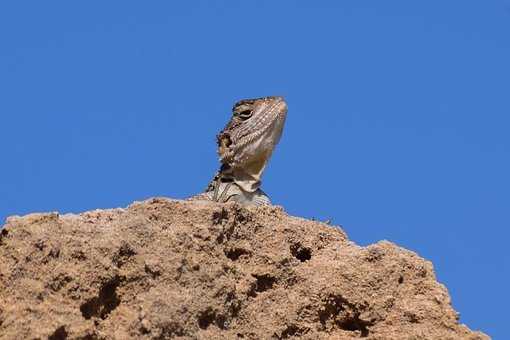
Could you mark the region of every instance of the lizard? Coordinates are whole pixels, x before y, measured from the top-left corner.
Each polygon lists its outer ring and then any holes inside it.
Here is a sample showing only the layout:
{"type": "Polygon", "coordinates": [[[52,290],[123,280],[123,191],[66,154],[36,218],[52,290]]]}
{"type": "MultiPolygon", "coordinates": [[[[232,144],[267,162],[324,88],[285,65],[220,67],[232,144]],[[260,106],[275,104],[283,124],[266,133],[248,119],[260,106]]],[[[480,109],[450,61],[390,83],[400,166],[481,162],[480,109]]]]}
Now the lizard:
{"type": "Polygon", "coordinates": [[[271,201],[261,188],[261,178],[265,168],[282,134],[287,114],[287,105],[284,99],[278,96],[266,97],[240,100],[233,105],[232,112],[232,117],[223,130],[216,137],[219,158],[221,165],[203,193],[190,198],[190,200],[206,200],[220,202],[236,202],[242,205],[270,205],[271,201]]]}

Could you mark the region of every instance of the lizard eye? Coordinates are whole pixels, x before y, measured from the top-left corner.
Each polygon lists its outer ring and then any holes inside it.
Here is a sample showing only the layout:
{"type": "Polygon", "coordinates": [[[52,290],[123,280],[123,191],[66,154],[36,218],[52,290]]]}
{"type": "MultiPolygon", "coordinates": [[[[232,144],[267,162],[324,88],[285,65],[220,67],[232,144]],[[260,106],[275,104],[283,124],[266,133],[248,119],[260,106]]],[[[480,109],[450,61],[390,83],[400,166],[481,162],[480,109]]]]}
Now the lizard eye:
{"type": "Polygon", "coordinates": [[[240,112],[239,111],[238,115],[242,120],[246,120],[248,119],[252,116],[253,112],[250,110],[244,110],[240,112]]]}

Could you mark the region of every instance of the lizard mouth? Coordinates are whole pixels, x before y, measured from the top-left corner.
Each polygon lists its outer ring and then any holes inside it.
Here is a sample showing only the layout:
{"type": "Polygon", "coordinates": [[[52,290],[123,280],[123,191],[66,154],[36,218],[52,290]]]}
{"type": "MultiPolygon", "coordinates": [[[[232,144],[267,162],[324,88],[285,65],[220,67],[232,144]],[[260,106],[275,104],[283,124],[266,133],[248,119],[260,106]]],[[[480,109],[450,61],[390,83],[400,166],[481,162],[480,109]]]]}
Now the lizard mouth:
{"type": "Polygon", "coordinates": [[[287,109],[287,105],[285,101],[282,97],[277,97],[276,101],[276,105],[278,105],[280,111],[282,111],[286,113],[288,108],[287,109]]]}
{"type": "Polygon", "coordinates": [[[283,98],[284,97],[272,97],[274,101],[272,108],[270,110],[278,113],[275,117],[275,123],[282,126],[280,127],[283,128],[283,127],[288,109],[287,104],[283,98]]]}
{"type": "Polygon", "coordinates": [[[282,97],[278,96],[274,96],[272,97],[266,97],[265,99],[270,102],[269,107],[265,110],[271,114],[267,115],[273,117],[273,122],[277,122],[277,123],[283,118],[284,120],[288,109],[285,101],[282,97]]]}
{"type": "Polygon", "coordinates": [[[273,106],[277,106],[280,111],[287,111],[287,105],[283,97],[279,96],[270,96],[272,97],[268,97],[264,98],[266,99],[273,102],[273,106]]]}

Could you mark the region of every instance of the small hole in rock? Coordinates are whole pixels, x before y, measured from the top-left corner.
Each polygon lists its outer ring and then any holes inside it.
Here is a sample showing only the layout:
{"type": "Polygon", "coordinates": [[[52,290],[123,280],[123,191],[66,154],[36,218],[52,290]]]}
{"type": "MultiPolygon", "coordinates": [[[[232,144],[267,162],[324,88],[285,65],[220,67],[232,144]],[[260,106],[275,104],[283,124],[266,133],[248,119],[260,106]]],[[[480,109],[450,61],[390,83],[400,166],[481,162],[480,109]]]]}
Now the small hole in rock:
{"type": "Polygon", "coordinates": [[[226,329],[227,323],[227,322],[226,318],[222,315],[217,315],[216,312],[209,308],[201,313],[200,314],[198,320],[199,327],[204,330],[208,328],[211,324],[215,323],[220,329],[226,329]]]}
{"type": "Polygon", "coordinates": [[[0,232],[0,245],[3,244],[3,238],[7,236],[8,234],[8,233],[7,229],[3,228],[5,229],[1,229],[0,232]]]}
{"type": "Polygon", "coordinates": [[[310,249],[306,247],[302,247],[301,245],[297,244],[292,246],[291,247],[290,249],[293,256],[302,262],[304,262],[310,260],[312,256],[311,251],[310,249]]]}
{"type": "Polygon", "coordinates": [[[238,248],[233,248],[225,250],[225,255],[230,259],[233,261],[234,261],[238,260],[241,256],[251,254],[246,249],[238,248]]]}
{"type": "Polygon", "coordinates": [[[199,327],[202,329],[206,329],[213,323],[215,318],[215,313],[211,310],[213,309],[208,309],[200,313],[198,320],[199,327]]]}
{"type": "Polygon", "coordinates": [[[276,278],[273,277],[267,274],[262,275],[252,274],[252,276],[256,278],[256,281],[252,289],[249,293],[248,295],[254,297],[258,293],[266,291],[272,288],[273,288],[273,286],[276,282],[276,278]]]}
{"type": "Polygon", "coordinates": [[[398,283],[401,284],[405,281],[404,280],[403,276],[400,276],[398,280],[398,283]]]}
{"type": "Polygon", "coordinates": [[[290,325],[286,327],[279,338],[282,339],[292,338],[295,337],[299,337],[302,335],[303,331],[295,325],[290,325]]]}
{"type": "Polygon", "coordinates": [[[98,298],[97,296],[89,300],[80,306],[80,310],[82,315],[85,319],[90,319],[93,317],[99,317],[102,319],[106,319],[107,316],[120,305],[120,300],[118,296],[116,291],[120,283],[120,277],[115,277],[114,279],[108,282],[100,289],[98,298]]]}
{"type": "Polygon", "coordinates": [[[47,338],[50,340],[63,340],[67,339],[68,335],[67,331],[66,331],[64,326],[61,326],[55,330],[53,334],[52,334],[47,338]]]}
{"type": "Polygon", "coordinates": [[[351,331],[360,331],[361,338],[362,337],[367,337],[369,333],[369,331],[366,324],[364,323],[360,320],[356,318],[348,318],[338,323],[339,327],[344,330],[351,331]]]}
{"type": "Polygon", "coordinates": [[[114,255],[112,259],[113,263],[117,265],[120,269],[132,256],[136,255],[136,252],[131,245],[125,242],[124,241],[115,255],[114,255]]]}

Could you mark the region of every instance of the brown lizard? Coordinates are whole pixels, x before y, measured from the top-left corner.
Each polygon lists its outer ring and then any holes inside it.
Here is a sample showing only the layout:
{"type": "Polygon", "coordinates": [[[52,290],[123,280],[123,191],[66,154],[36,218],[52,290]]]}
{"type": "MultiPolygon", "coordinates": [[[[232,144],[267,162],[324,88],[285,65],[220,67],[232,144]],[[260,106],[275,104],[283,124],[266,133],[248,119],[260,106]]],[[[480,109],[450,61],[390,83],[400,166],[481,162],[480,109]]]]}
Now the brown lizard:
{"type": "Polygon", "coordinates": [[[287,112],[287,105],[282,97],[265,97],[261,98],[239,100],[232,109],[233,113],[231,119],[226,126],[217,136],[218,152],[220,159],[221,167],[209,184],[204,193],[190,198],[194,200],[210,200],[218,202],[234,201],[244,205],[255,205],[270,204],[269,197],[260,189],[261,183],[261,177],[275,147],[279,141],[283,130],[287,112]]]}

